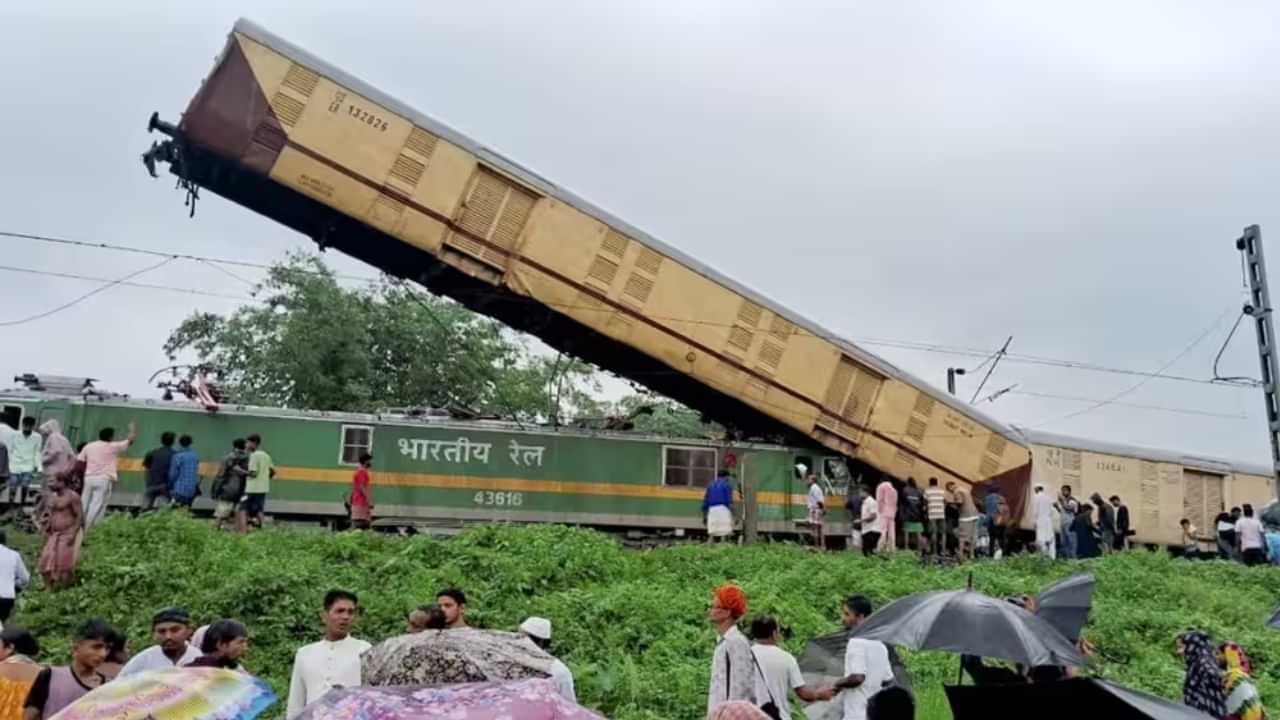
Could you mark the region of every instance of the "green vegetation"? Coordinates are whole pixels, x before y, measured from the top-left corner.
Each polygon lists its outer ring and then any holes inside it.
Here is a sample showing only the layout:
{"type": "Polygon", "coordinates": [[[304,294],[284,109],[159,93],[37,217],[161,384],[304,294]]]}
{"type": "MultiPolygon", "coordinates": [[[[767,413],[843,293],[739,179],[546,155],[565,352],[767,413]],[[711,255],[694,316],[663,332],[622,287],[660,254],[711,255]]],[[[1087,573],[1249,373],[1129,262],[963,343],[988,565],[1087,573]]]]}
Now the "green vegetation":
{"type": "MultiPolygon", "coordinates": [[[[374,641],[401,631],[409,608],[432,600],[436,590],[454,584],[467,590],[474,624],[509,629],[530,613],[549,617],[554,622],[557,651],[575,671],[581,699],[614,720],[701,719],[714,634],[703,619],[712,587],[727,580],[739,581],[750,597],[751,613],[773,612],[795,631],[791,651],[800,652],[804,639],[835,629],[840,597],[862,591],[880,603],[920,590],[963,587],[969,569],[923,568],[909,556],[866,559],[847,553],[817,554],[791,545],[740,547],[688,545],[649,551],[628,550],[606,535],[572,528],[484,526],[448,540],[407,539],[369,534],[273,530],[242,537],[217,533],[201,522],[166,513],[141,520],[114,518],[93,531],[86,544],[81,584],[58,595],[35,591],[22,602],[15,621],[32,628],[46,646],[46,661],[65,662],[68,632],[78,620],[99,615],[128,630],[133,651],[149,644],[149,614],[172,603],[187,606],[201,624],[228,615],[248,622],[254,639],[248,665],[285,693],[294,648],[318,637],[318,603],[326,588],[343,587],[359,591],[364,611],[358,634],[374,641]]],[[[1280,571],[1215,562],[1183,562],[1160,555],[1136,552],[1085,563],[1049,563],[1028,557],[971,566],[976,588],[994,594],[1034,592],[1053,580],[1086,567],[1100,579],[1093,622],[1086,632],[1101,652],[1097,672],[1112,680],[1178,698],[1182,672],[1171,651],[1174,635],[1192,625],[1240,642],[1251,655],[1265,701],[1280,700],[1280,634],[1262,625],[1280,594],[1280,571]]],[[[940,685],[954,681],[958,662],[953,654],[921,653],[907,657],[921,698],[921,719],[949,718],[940,685]]]]}

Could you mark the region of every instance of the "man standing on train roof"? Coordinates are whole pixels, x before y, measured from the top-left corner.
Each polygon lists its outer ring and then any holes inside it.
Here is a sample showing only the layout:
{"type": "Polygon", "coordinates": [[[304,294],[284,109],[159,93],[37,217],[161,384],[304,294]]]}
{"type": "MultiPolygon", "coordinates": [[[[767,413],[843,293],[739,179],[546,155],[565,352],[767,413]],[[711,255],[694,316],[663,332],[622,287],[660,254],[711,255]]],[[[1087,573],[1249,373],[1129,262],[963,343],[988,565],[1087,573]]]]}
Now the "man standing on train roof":
{"type": "Polygon", "coordinates": [[[1033,515],[1035,522],[1035,539],[1037,552],[1051,559],[1056,558],[1056,543],[1053,519],[1053,501],[1044,491],[1043,484],[1038,483],[1034,486],[1033,515]]]}
{"type": "Polygon", "coordinates": [[[167,430],[160,435],[160,446],[147,452],[142,462],[145,473],[144,503],[141,512],[148,512],[154,510],[157,502],[162,498],[166,501],[170,500],[169,479],[169,467],[174,452],[172,447],[176,440],[176,434],[167,430]]]}
{"type": "Polygon", "coordinates": [[[246,437],[246,449],[250,453],[249,458],[247,478],[245,485],[245,495],[241,499],[237,520],[238,530],[243,533],[247,531],[250,524],[261,529],[266,497],[270,490],[270,481],[276,474],[271,456],[261,448],[262,441],[260,435],[255,433],[246,437]]]}
{"type": "MultiPolygon", "coordinates": [[[[808,517],[815,547],[822,550],[825,546],[823,521],[825,513],[825,494],[815,473],[807,472],[808,488],[807,501],[808,517]]],[[[802,464],[796,468],[805,468],[802,464]]]]}
{"type": "Polygon", "coordinates": [[[135,422],[131,420],[128,425],[128,434],[125,440],[115,441],[115,430],[111,426],[100,430],[98,440],[85,445],[77,458],[85,463],[84,478],[84,491],[81,497],[84,514],[84,526],[86,531],[98,523],[104,516],[113,485],[118,480],[118,456],[130,447],[137,437],[137,427],[135,422]]]}
{"type": "Polygon", "coordinates": [[[7,441],[9,458],[8,499],[9,504],[15,504],[19,507],[25,506],[28,487],[36,476],[42,473],[42,453],[43,437],[35,431],[36,418],[28,415],[22,419],[21,432],[10,434],[7,441]]]}
{"type": "MultiPolygon", "coordinates": [[[[889,477],[885,476],[882,481],[876,489],[877,514],[881,532],[880,543],[880,548],[890,551],[896,550],[896,519],[898,504],[898,493],[889,477]]],[[[868,530],[864,528],[864,533],[868,530]]]]}
{"type": "Polygon", "coordinates": [[[200,657],[202,653],[196,648],[188,644],[192,634],[190,617],[187,611],[181,608],[169,608],[160,611],[153,616],[152,624],[153,636],[157,644],[152,646],[132,657],[120,671],[119,677],[124,677],[148,671],[167,669],[184,666],[200,657]]]}
{"type": "Polygon", "coordinates": [[[468,627],[466,620],[466,611],[467,599],[465,593],[459,588],[448,588],[437,593],[437,605],[444,614],[445,618],[446,629],[456,629],[468,627]]]}
{"type": "Polygon", "coordinates": [[[702,508],[708,535],[708,542],[725,540],[733,534],[732,496],[733,489],[728,477],[728,471],[723,468],[705,490],[702,508]]]}

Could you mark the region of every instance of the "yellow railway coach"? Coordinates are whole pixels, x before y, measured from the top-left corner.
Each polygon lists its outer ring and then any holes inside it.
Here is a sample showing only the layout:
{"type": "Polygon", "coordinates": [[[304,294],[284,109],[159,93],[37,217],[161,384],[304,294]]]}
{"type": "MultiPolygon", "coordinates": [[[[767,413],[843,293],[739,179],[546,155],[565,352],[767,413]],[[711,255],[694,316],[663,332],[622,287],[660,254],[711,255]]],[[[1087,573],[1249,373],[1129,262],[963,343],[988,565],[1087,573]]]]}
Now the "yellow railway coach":
{"type": "Polygon", "coordinates": [[[1030,473],[1030,449],[1017,432],[640,231],[511,161],[249,22],[238,21],[220,58],[175,127],[152,116],[152,127],[172,136],[143,156],[151,168],[164,161],[194,195],[203,187],[402,278],[410,279],[564,350],[677,399],[747,436],[788,443],[815,442],[893,476],[1024,485],[1030,473]]]}
{"type": "MultiPolygon", "coordinates": [[[[1087,499],[1096,492],[1105,501],[1115,494],[1129,508],[1134,534],[1130,542],[1153,545],[1176,546],[1181,544],[1180,520],[1187,517],[1203,537],[1214,536],[1216,516],[1225,509],[1251,503],[1259,512],[1274,499],[1272,470],[1265,465],[1235,462],[1168,451],[1065,436],[1028,429],[1024,434],[1033,446],[1033,482],[1044,484],[1047,492],[1056,494],[1062,485],[1071,485],[1074,496],[1087,499]]],[[[1022,527],[1028,531],[1034,529],[1034,518],[1029,510],[1023,514],[1022,527]]]]}

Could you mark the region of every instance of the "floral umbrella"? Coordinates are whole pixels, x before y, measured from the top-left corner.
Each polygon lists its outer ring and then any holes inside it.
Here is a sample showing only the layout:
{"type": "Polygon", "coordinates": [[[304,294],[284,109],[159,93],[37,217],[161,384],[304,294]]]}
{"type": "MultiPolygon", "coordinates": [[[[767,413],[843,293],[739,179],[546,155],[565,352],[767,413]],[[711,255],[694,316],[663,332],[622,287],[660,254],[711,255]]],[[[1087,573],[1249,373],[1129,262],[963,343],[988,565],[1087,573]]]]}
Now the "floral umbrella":
{"type": "Polygon", "coordinates": [[[504,683],[479,683],[432,687],[357,687],[331,690],[309,706],[296,720],[474,720],[606,720],[602,716],[568,701],[559,694],[551,680],[531,679],[504,683]]]}
{"type": "Polygon", "coordinates": [[[145,672],[117,679],[90,692],[54,716],[53,720],[251,720],[276,701],[276,696],[264,681],[239,672],[218,668],[179,668],[145,672]]]}
{"type": "Polygon", "coordinates": [[[553,658],[523,636],[514,633],[466,628],[436,631],[432,630],[390,638],[368,650],[361,656],[363,684],[369,686],[417,686],[542,678],[549,677],[553,658]]]}

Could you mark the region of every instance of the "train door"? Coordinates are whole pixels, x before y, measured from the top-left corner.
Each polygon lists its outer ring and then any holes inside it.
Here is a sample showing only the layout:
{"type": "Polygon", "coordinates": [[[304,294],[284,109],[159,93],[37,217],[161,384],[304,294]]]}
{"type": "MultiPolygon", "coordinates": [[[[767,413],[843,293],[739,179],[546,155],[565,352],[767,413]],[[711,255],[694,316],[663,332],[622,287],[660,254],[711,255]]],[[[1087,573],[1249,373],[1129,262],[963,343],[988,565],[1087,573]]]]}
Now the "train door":
{"type": "Polygon", "coordinates": [[[1202,530],[1212,533],[1216,516],[1223,511],[1223,495],[1224,477],[1219,474],[1209,473],[1196,470],[1183,469],[1184,486],[1183,507],[1183,516],[1189,519],[1193,525],[1202,530]]]}
{"type": "Polygon", "coordinates": [[[447,260],[450,253],[460,254],[480,263],[461,263],[462,267],[495,284],[500,282],[516,249],[516,244],[531,214],[537,199],[535,195],[495,172],[479,166],[470,181],[463,201],[460,205],[454,219],[454,229],[446,236],[444,249],[447,260]]]}

